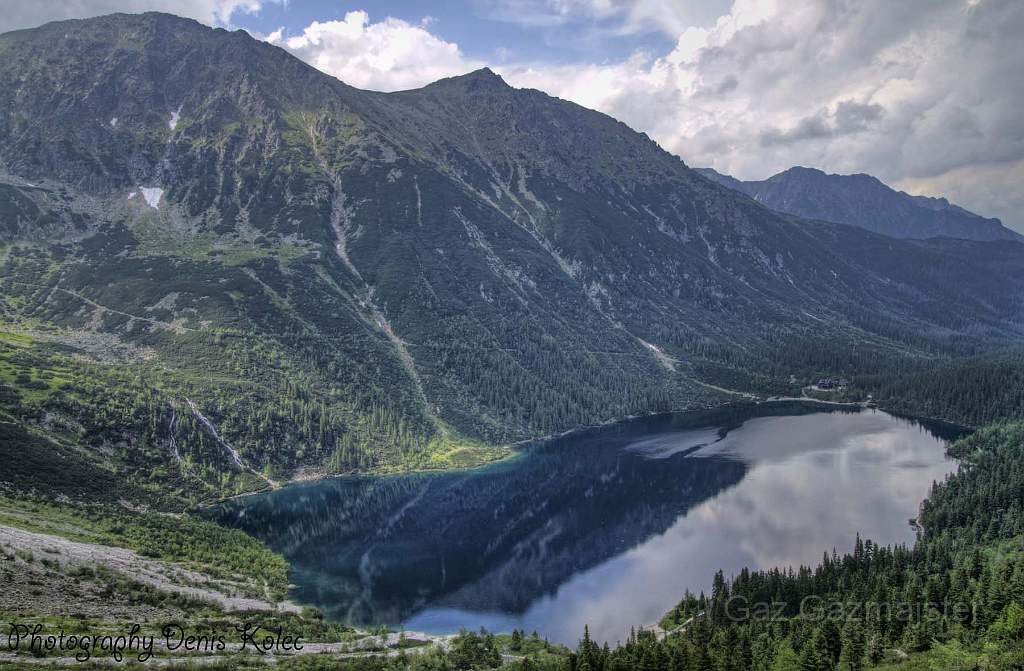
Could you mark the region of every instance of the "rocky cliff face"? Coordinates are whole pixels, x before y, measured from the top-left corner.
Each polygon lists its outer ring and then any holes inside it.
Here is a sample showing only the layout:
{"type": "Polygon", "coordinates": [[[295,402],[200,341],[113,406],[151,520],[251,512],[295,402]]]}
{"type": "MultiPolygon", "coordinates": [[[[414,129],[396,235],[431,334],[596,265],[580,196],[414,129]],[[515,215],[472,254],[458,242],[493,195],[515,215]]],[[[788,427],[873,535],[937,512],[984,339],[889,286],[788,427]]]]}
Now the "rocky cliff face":
{"type": "Polygon", "coordinates": [[[845,175],[828,174],[816,169],[794,167],[761,181],[741,181],[710,169],[698,169],[701,174],[716,182],[747,195],[773,209],[800,217],[853,225],[896,238],[922,239],[940,237],[987,241],[996,240],[1024,241],[1024,237],[1004,227],[998,219],[982,217],[950,203],[944,198],[913,196],[893,190],[877,179],[867,174],[845,175]]]}
{"type": "Polygon", "coordinates": [[[131,366],[162,371],[161,398],[187,416],[186,393],[255,467],[333,469],[450,463],[467,441],[504,442],[634,413],[690,406],[707,400],[707,366],[744,371],[781,344],[807,338],[913,355],[993,347],[1016,341],[1024,330],[1019,288],[1024,272],[1024,247],[892,240],[860,229],[796,220],[702,177],[644,136],[609,117],[532,90],[513,89],[487,69],[415,90],[388,94],[356,90],[241,32],[231,33],[167,15],[146,13],[58,23],[0,36],[0,228],[5,250],[0,270],[7,321],[47,325],[65,343],[102,340],[109,351],[143,352],[131,366]]]}

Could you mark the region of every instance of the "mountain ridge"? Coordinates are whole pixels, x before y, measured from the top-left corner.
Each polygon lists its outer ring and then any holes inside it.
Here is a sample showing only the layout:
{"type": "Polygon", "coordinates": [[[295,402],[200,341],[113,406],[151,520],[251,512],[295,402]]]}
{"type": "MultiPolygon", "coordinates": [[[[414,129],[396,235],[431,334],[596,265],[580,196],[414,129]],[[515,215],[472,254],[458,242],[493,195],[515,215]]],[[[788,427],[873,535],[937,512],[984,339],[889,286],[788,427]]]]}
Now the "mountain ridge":
{"type": "MultiPolygon", "coordinates": [[[[721,403],[720,387],[784,387],[794,367],[831,370],[837,351],[857,352],[862,365],[974,354],[1012,345],[1024,334],[1024,246],[961,241],[897,240],[847,226],[807,221],[775,212],[699,175],[648,138],[611,117],[530,89],[515,89],[486,69],[393,94],[358,90],[319,72],[277,47],[165,14],[106,16],[0,35],[0,279],[4,327],[33,336],[32,351],[61,370],[87,360],[93,375],[142,376],[119,432],[135,438],[119,458],[135,464],[140,450],[178,472],[172,448],[181,452],[186,482],[241,489],[295,473],[445,467],[494,458],[492,447],[630,415],[721,403]],[[231,444],[248,468],[240,469],[222,445],[231,444]],[[798,350],[802,359],[777,360],[798,350]]],[[[36,427],[43,412],[75,427],[90,413],[108,413],[94,398],[56,383],[45,394],[20,385],[13,374],[2,379],[19,397],[8,413],[36,427]]],[[[116,444],[109,430],[80,429],[90,440],[116,444]]]]}
{"type": "Polygon", "coordinates": [[[801,217],[857,226],[893,237],[919,239],[942,236],[977,240],[1009,240],[1024,243],[1024,236],[1003,226],[999,219],[983,217],[951,203],[947,199],[912,195],[892,189],[873,176],[863,173],[845,175],[829,174],[815,168],[795,166],[763,180],[743,181],[708,168],[698,168],[697,172],[718,183],[745,194],[773,209],[801,217]]]}

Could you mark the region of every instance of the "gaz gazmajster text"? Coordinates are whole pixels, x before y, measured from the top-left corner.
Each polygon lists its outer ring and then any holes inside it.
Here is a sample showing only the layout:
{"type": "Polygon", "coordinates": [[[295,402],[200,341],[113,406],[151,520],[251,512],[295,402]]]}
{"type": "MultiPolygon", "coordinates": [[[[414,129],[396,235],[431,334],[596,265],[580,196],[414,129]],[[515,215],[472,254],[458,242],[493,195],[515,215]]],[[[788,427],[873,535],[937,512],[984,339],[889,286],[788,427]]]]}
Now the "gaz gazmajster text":
{"type": "MultiPolygon", "coordinates": [[[[84,662],[95,656],[110,656],[119,663],[127,657],[134,657],[140,662],[147,662],[157,650],[188,652],[222,652],[228,649],[229,643],[228,637],[220,633],[191,632],[180,625],[172,624],[162,627],[159,636],[142,632],[140,624],[133,624],[122,634],[91,634],[49,630],[42,624],[10,623],[7,638],[7,649],[12,652],[21,651],[34,654],[60,653],[73,656],[77,661],[84,662]]],[[[302,637],[288,635],[280,628],[268,629],[252,624],[235,625],[235,633],[230,644],[233,652],[254,651],[262,654],[303,650],[302,637]]]]}

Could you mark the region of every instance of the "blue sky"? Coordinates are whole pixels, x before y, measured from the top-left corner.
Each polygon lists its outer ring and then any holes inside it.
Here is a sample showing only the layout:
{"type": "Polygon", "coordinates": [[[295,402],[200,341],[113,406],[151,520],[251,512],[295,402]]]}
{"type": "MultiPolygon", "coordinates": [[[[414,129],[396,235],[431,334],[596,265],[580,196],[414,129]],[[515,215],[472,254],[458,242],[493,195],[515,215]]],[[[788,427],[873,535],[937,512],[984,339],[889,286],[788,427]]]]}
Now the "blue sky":
{"type": "Polygon", "coordinates": [[[34,26],[52,20],[93,16],[118,11],[166,10],[216,26],[242,28],[356,87],[388,91],[419,86],[488,65],[513,86],[536,88],[611,115],[644,132],[692,166],[708,166],[743,179],[761,179],[797,164],[844,174],[865,172],[912,194],[940,196],[1024,231],[1024,41],[1024,3],[1019,0],[456,0],[432,3],[394,0],[4,0],[0,31],[34,26]]]}
{"type": "MultiPolygon", "coordinates": [[[[528,8],[510,3],[504,6],[471,0],[430,3],[401,0],[366,2],[340,2],[324,0],[290,0],[285,4],[268,4],[257,14],[236,13],[233,24],[267,35],[283,27],[286,33],[297,33],[314,21],[341,20],[350,11],[364,10],[373,24],[390,16],[417,25],[426,19],[430,32],[449,42],[456,43],[467,56],[492,63],[511,61],[539,61],[551,63],[594,62],[622,60],[639,50],[665,54],[674,46],[675,38],[651,26],[637,33],[620,31],[617,16],[600,17],[566,16],[538,5],[530,18],[526,16],[528,8]]],[[[701,5],[702,11],[691,12],[695,20],[707,25],[728,9],[729,2],[708,2],[701,5]]]]}

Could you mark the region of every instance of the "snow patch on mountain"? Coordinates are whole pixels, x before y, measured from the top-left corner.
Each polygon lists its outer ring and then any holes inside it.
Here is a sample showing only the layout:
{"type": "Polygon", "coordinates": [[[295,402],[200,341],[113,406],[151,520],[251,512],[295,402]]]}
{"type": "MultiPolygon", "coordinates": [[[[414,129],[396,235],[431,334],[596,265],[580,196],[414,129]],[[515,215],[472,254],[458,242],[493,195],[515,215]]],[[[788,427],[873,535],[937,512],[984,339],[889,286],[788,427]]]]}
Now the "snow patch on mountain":
{"type": "Polygon", "coordinates": [[[182,107],[180,104],[176,111],[171,112],[169,123],[169,127],[172,131],[175,130],[178,123],[180,119],[180,115],[182,107]]]}
{"type": "Polygon", "coordinates": [[[159,209],[159,204],[162,198],[164,191],[161,187],[140,187],[139,189],[148,205],[154,209],[159,209]]]}

